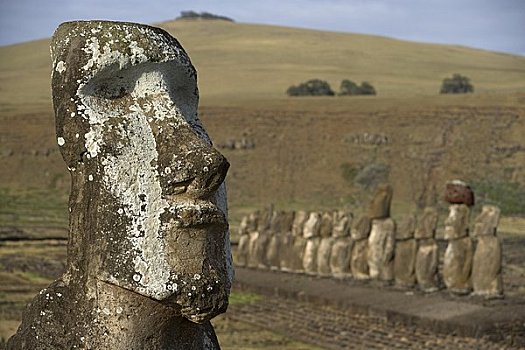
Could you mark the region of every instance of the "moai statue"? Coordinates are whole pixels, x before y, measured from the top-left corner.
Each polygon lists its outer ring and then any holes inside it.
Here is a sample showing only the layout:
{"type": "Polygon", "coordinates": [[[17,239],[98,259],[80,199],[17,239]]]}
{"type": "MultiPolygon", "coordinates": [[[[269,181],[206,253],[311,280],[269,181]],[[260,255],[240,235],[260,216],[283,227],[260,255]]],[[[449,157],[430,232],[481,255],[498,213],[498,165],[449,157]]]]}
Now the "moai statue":
{"type": "Polygon", "coordinates": [[[245,215],[241,221],[238,232],[239,238],[237,249],[234,260],[236,265],[242,267],[247,265],[249,249],[249,243],[250,237],[248,229],[250,217],[249,215],[245,215]]]}
{"type": "Polygon", "coordinates": [[[350,264],[353,241],[350,236],[350,229],[352,221],[352,214],[344,211],[339,211],[334,214],[333,234],[334,242],[330,256],[330,267],[332,274],[335,278],[345,278],[351,276],[350,264]]]}
{"type": "Polygon", "coordinates": [[[466,204],[451,204],[449,208],[450,210],[449,215],[445,221],[445,229],[444,238],[449,241],[444,255],[443,272],[443,280],[447,288],[452,292],[460,294],[464,294],[470,292],[471,288],[471,273],[473,254],[473,245],[470,237],[468,236],[469,208],[466,204]]]}
{"type": "Polygon", "coordinates": [[[371,279],[376,279],[387,282],[394,280],[394,256],[395,234],[395,224],[394,220],[390,218],[384,219],[376,219],[372,220],[372,225],[370,234],[368,240],[368,258],[369,275],[371,279]]]}
{"type": "Polygon", "coordinates": [[[439,258],[437,241],[434,239],[438,220],[438,213],[436,208],[432,207],[426,207],[421,218],[418,221],[414,235],[417,241],[417,251],[415,265],[415,273],[417,282],[419,289],[425,292],[433,292],[439,290],[438,268],[439,258]]]}
{"type": "Polygon", "coordinates": [[[356,279],[369,279],[368,254],[368,239],[371,229],[371,221],[369,217],[365,215],[360,217],[352,227],[351,232],[351,238],[353,242],[351,257],[351,274],[356,279]]]}
{"type": "Polygon", "coordinates": [[[258,265],[258,261],[256,255],[256,251],[258,240],[260,235],[259,230],[259,223],[262,218],[260,211],[258,211],[251,214],[253,219],[252,224],[248,226],[249,237],[248,246],[248,257],[246,267],[256,268],[258,265]]]}
{"type": "Polygon", "coordinates": [[[334,241],[334,238],[332,237],[334,214],[334,212],[326,212],[322,214],[322,219],[320,227],[320,241],[317,256],[317,264],[318,274],[321,276],[331,276],[330,261],[331,252],[334,241]]]}
{"type": "Polygon", "coordinates": [[[272,205],[262,211],[259,216],[258,221],[257,230],[251,243],[252,248],[250,254],[249,263],[249,267],[264,269],[269,269],[268,263],[266,259],[266,255],[267,249],[270,239],[270,227],[273,214],[274,216],[274,211],[272,205]]]}
{"type": "Polygon", "coordinates": [[[473,234],[477,239],[477,243],[473,259],[472,274],[472,278],[473,294],[484,296],[490,298],[503,296],[503,288],[501,266],[502,268],[502,252],[501,243],[496,234],[497,227],[499,222],[500,210],[498,207],[490,205],[484,205],[480,214],[476,217],[474,225],[473,234]]]}
{"type": "Polygon", "coordinates": [[[226,310],[233,276],[224,181],[229,164],[213,146],[197,115],[198,94],[195,69],[178,41],[161,29],[139,24],[101,21],[78,21],[61,24],[52,38],[52,87],[58,145],[72,177],[69,205],[70,217],[67,268],[61,277],[39,293],[25,311],[19,330],[8,342],[7,349],[220,349],[210,319],[226,310]]]}
{"type": "Polygon", "coordinates": [[[307,242],[307,240],[304,236],[304,226],[309,217],[309,213],[304,211],[296,211],[292,227],[293,243],[289,266],[290,266],[290,271],[300,273],[304,272],[303,263],[304,254],[307,242]]]}
{"type": "Polygon", "coordinates": [[[321,214],[315,212],[311,212],[308,219],[304,225],[303,237],[307,240],[304,252],[303,261],[303,268],[305,273],[310,274],[317,274],[317,254],[320,241],[319,235],[319,231],[321,223],[321,214]]]}
{"type": "Polygon", "coordinates": [[[391,186],[387,184],[382,184],[377,187],[376,192],[372,200],[369,205],[367,215],[371,219],[379,219],[386,218],[390,217],[390,211],[391,203],[393,195],[393,190],[391,186]]]}
{"type": "Polygon", "coordinates": [[[395,285],[402,287],[413,287],[416,281],[415,268],[417,249],[417,243],[414,236],[416,221],[415,215],[411,214],[403,218],[397,227],[395,236],[396,240],[395,247],[394,267],[395,285]]]}
{"type": "Polygon", "coordinates": [[[278,258],[278,263],[279,269],[283,271],[290,272],[291,270],[291,261],[293,253],[293,247],[294,237],[292,233],[292,227],[294,220],[295,214],[294,210],[289,212],[284,212],[280,224],[280,246],[278,258]]]}
{"type": "Polygon", "coordinates": [[[266,259],[271,270],[280,270],[281,254],[286,253],[286,250],[289,246],[288,238],[291,234],[286,237],[286,242],[283,241],[284,236],[291,231],[291,227],[293,220],[293,212],[289,213],[282,211],[276,211],[272,217],[270,228],[270,239],[267,250],[266,259]]]}

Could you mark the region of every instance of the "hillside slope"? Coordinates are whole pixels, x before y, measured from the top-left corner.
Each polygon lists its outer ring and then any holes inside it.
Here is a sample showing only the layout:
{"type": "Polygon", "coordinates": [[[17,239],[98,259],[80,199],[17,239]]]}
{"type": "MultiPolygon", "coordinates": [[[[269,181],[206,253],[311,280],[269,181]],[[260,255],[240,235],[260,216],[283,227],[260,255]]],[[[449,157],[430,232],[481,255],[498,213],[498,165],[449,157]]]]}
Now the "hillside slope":
{"type": "MultiPolygon", "coordinates": [[[[525,57],[497,53],[454,46],[423,44],[367,35],[328,32],[261,25],[243,24],[220,21],[175,21],[158,24],[179,39],[190,55],[199,72],[199,85],[205,104],[219,104],[240,99],[266,99],[285,98],[284,93],[289,86],[313,78],[328,80],[334,89],[338,89],[341,79],[368,80],[375,86],[380,96],[392,97],[437,94],[442,79],[456,72],[466,75],[471,78],[477,92],[507,92],[525,90],[525,57]]],[[[49,40],[41,40],[0,48],[0,104],[16,106],[38,103],[48,103],[50,94],[49,81],[50,64],[49,53],[49,40]]]]}

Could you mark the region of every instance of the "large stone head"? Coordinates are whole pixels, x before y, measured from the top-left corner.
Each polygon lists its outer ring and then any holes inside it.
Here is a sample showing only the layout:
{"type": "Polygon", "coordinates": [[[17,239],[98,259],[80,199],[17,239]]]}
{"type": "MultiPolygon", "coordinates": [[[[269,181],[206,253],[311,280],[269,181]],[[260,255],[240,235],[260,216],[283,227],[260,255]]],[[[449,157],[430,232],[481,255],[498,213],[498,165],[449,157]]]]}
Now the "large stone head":
{"type": "Polygon", "coordinates": [[[196,71],[179,42],[161,29],[139,24],[101,21],[64,22],[55,32],[52,43],[53,72],[52,86],[58,144],[72,177],[72,190],[70,200],[70,239],[68,264],[69,274],[77,274],[79,278],[95,278],[171,305],[189,319],[196,322],[204,321],[225,310],[233,274],[227,218],[226,192],[223,182],[229,165],[226,159],[214,148],[197,115],[198,95],[196,71]]]}

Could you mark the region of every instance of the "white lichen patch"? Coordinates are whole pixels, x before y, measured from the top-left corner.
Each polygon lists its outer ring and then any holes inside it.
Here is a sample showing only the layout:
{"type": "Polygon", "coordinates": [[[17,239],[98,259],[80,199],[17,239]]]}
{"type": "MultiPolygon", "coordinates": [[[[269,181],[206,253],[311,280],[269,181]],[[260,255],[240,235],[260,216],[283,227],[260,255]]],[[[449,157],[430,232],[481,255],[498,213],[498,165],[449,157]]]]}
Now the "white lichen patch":
{"type": "Polygon", "coordinates": [[[56,64],[55,69],[58,73],[62,73],[66,70],[66,66],[65,62],[61,61],[60,61],[56,64]]]}
{"type": "Polygon", "coordinates": [[[58,137],[57,140],[57,142],[59,146],[63,146],[65,143],[65,139],[62,137],[58,137]]]}

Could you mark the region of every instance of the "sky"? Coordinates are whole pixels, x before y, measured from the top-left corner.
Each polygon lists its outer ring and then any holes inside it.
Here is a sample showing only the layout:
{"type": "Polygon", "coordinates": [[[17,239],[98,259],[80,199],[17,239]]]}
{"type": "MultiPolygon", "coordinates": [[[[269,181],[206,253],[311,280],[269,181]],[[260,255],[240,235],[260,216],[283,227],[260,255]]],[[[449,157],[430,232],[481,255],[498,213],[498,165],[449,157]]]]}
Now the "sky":
{"type": "Polygon", "coordinates": [[[371,34],[421,42],[452,44],[502,52],[525,55],[525,0],[298,0],[107,0],[0,0],[0,46],[37,39],[49,37],[61,22],[82,19],[102,19],[149,23],[160,22],[174,19],[183,11],[191,10],[199,12],[204,11],[233,18],[236,22],[269,24],[344,32],[371,34]]]}

